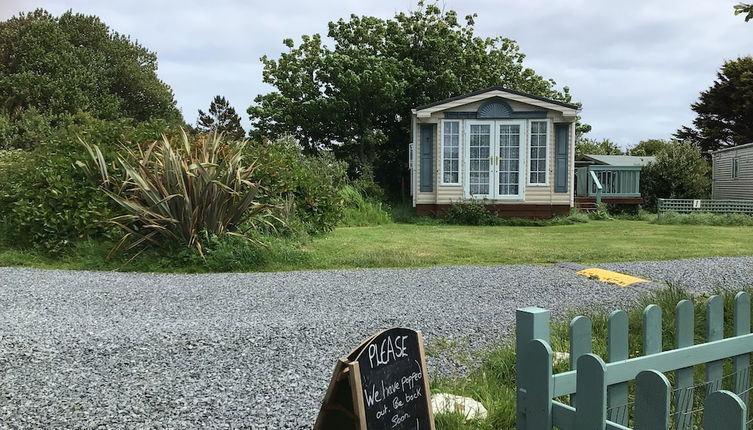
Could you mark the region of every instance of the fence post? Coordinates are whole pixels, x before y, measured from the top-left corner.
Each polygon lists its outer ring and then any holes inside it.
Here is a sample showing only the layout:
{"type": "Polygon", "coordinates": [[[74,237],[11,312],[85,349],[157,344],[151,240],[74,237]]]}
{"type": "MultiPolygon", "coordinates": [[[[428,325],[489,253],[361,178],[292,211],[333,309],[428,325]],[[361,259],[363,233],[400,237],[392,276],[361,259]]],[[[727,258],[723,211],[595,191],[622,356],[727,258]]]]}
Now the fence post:
{"type": "MultiPolygon", "coordinates": [[[[750,317],[751,297],[747,292],[740,292],[735,296],[734,303],[734,336],[739,336],[749,334],[751,321],[750,317]]],[[[749,396],[748,394],[750,369],[750,354],[743,354],[734,358],[734,366],[735,376],[733,389],[736,394],[740,396],[743,403],[747,405],[749,396]]]]}
{"type": "Polygon", "coordinates": [[[597,356],[593,354],[587,354],[580,357],[577,365],[578,369],[576,379],[576,393],[577,391],[580,406],[576,408],[575,424],[574,428],[581,430],[604,430],[606,421],[606,395],[605,374],[606,368],[604,362],[597,356]]]}
{"type": "MultiPolygon", "coordinates": [[[[707,342],[710,342],[723,339],[723,304],[723,300],[719,295],[714,295],[708,299],[706,305],[707,315],[706,320],[707,342]]],[[[723,360],[717,360],[706,364],[706,370],[707,394],[722,389],[721,385],[723,376],[723,360]]]]}
{"type": "Polygon", "coordinates": [[[670,384],[666,377],[660,372],[653,370],[647,370],[639,373],[636,378],[635,415],[635,430],[645,430],[668,429],[669,425],[670,403],[670,384]]]}
{"type": "MultiPolygon", "coordinates": [[[[576,316],[571,322],[569,328],[570,356],[570,370],[577,370],[577,359],[581,356],[592,352],[592,325],[591,320],[584,316],[576,316]]],[[[570,395],[571,406],[576,407],[576,394],[570,395]]]]}
{"type": "Polygon", "coordinates": [[[704,430],[744,430],[746,425],[746,419],[747,413],[745,405],[739,397],[729,391],[721,390],[712,393],[706,397],[704,407],[704,415],[703,420],[704,430]]]}
{"type": "MultiPolygon", "coordinates": [[[[608,362],[614,362],[628,359],[629,355],[628,346],[628,317],[627,313],[621,310],[615,310],[609,315],[607,340],[608,348],[607,356],[608,362]]],[[[627,408],[628,398],[628,383],[613,384],[607,388],[607,403],[609,420],[625,426],[628,424],[628,412],[627,408]]]]}
{"type": "MultiPolygon", "coordinates": [[[[675,370],[676,380],[676,413],[675,420],[677,429],[682,430],[686,428],[692,428],[692,416],[694,393],[694,371],[692,367],[675,370]]],[[[676,305],[675,316],[676,338],[676,347],[679,349],[694,345],[694,309],[693,302],[686,300],[682,300],[676,305]]]]}
{"type": "Polygon", "coordinates": [[[657,218],[661,218],[661,214],[663,210],[663,205],[664,199],[660,198],[659,197],[657,204],[657,218]]]}
{"type": "Polygon", "coordinates": [[[526,404],[527,430],[552,430],[552,405],[553,389],[552,366],[552,351],[548,343],[540,339],[533,339],[525,346],[525,356],[528,360],[521,377],[526,383],[526,404]]]}
{"type": "Polygon", "coordinates": [[[525,430],[530,428],[527,424],[527,403],[528,381],[525,376],[528,372],[526,368],[528,363],[531,361],[526,355],[527,350],[526,347],[531,340],[539,339],[547,343],[550,343],[550,328],[549,324],[550,314],[548,310],[535,307],[520,308],[516,312],[516,326],[515,330],[516,338],[516,382],[517,386],[516,397],[516,430],[525,430]]]}

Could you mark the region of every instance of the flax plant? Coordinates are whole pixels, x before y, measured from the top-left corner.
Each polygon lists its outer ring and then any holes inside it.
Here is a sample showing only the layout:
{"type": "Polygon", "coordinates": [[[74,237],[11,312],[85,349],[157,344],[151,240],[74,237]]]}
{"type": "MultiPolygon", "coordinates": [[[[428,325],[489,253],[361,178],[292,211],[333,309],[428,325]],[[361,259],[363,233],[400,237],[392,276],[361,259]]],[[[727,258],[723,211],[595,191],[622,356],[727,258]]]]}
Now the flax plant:
{"type": "Polygon", "coordinates": [[[99,147],[81,141],[89,153],[101,177],[104,191],[126,212],[109,220],[124,231],[125,235],[109,254],[111,255],[125,245],[128,250],[150,243],[159,246],[174,243],[182,244],[194,249],[203,257],[204,253],[203,239],[228,234],[252,240],[237,230],[247,220],[269,224],[270,207],[255,200],[261,189],[260,184],[251,180],[256,168],[256,161],[247,162],[243,154],[244,142],[224,143],[221,134],[214,133],[193,143],[182,129],[176,146],[166,137],[145,146],[139,146],[138,152],[125,147],[116,162],[122,172],[120,176],[110,174],[106,160],[99,147]]]}

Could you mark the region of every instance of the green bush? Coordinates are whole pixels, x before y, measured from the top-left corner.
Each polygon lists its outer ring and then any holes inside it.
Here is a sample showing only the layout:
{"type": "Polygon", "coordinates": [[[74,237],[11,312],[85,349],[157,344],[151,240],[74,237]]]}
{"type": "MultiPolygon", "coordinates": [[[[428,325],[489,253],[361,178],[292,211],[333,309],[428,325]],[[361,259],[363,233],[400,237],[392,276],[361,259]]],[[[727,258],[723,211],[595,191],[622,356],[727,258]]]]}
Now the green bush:
{"type": "Polygon", "coordinates": [[[753,226],[753,216],[740,213],[719,214],[715,213],[707,213],[699,212],[687,214],[682,214],[674,212],[661,213],[661,216],[653,218],[653,222],[657,224],[692,225],[730,226],[753,226]]]}
{"type": "Polygon", "coordinates": [[[583,212],[577,207],[572,207],[569,214],[566,218],[574,224],[577,223],[588,223],[591,219],[587,213],[583,212]]]}
{"type": "Polygon", "coordinates": [[[300,224],[306,233],[313,234],[331,231],[337,226],[343,215],[343,204],[337,191],[347,182],[345,163],[338,161],[329,153],[324,153],[318,156],[308,156],[302,153],[301,147],[292,139],[282,139],[274,142],[250,142],[246,149],[257,159],[257,167],[252,180],[259,182],[265,189],[263,202],[280,206],[288,205],[288,212],[285,216],[300,224]]]}
{"type": "Polygon", "coordinates": [[[490,213],[487,209],[487,205],[480,201],[476,200],[470,200],[465,202],[459,202],[453,203],[443,218],[448,224],[477,226],[488,225],[500,225],[500,218],[495,214],[490,213]]]}
{"type": "Polygon", "coordinates": [[[597,205],[596,210],[589,213],[588,216],[591,220],[607,220],[612,219],[609,212],[608,207],[605,203],[601,203],[597,205]]]}
{"type": "Polygon", "coordinates": [[[587,222],[591,219],[607,219],[592,216],[581,212],[574,207],[566,218],[557,216],[550,219],[505,218],[497,216],[497,214],[489,211],[484,203],[476,200],[469,200],[471,201],[460,203],[453,203],[444,218],[447,224],[481,226],[507,226],[540,227],[556,225],[566,225],[587,222]]]}
{"type": "Polygon", "coordinates": [[[385,190],[375,181],[373,171],[370,167],[366,167],[359,177],[352,181],[351,185],[364,196],[365,199],[375,202],[381,202],[385,200],[385,190]]]}
{"type": "Polygon", "coordinates": [[[155,138],[163,131],[165,126],[163,122],[134,123],[130,121],[107,121],[95,120],[85,115],[72,117],[72,122],[65,127],[54,131],[32,151],[13,151],[14,155],[0,162],[0,205],[4,208],[0,213],[0,221],[6,240],[22,248],[34,247],[49,253],[59,253],[76,240],[99,237],[112,238],[115,232],[105,221],[114,214],[115,204],[98,189],[99,181],[83,168],[81,162],[87,160],[89,156],[78,140],[78,136],[84,137],[87,141],[101,145],[109,160],[114,157],[114,147],[117,142],[139,141],[148,137],[155,138]]]}
{"type": "Polygon", "coordinates": [[[346,185],[338,192],[343,202],[344,208],[343,218],[340,225],[353,227],[379,225],[390,223],[391,219],[390,215],[381,202],[376,202],[368,199],[355,187],[351,185],[346,185]]]}
{"type": "Polygon", "coordinates": [[[199,267],[209,272],[245,272],[263,270],[273,270],[277,267],[293,264],[305,264],[309,259],[309,255],[298,247],[296,242],[282,239],[275,236],[252,234],[250,241],[234,235],[224,234],[219,236],[215,235],[205,235],[203,242],[205,247],[203,258],[194,253],[186,253],[182,254],[189,266],[199,267]]]}
{"type": "Polygon", "coordinates": [[[12,115],[7,113],[0,114],[0,149],[20,149],[27,150],[35,148],[36,146],[49,140],[53,135],[57,128],[64,128],[72,122],[72,116],[68,115],[50,116],[52,115],[43,115],[34,108],[30,108],[16,112],[12,115]]]}
{"type": "Polygon", "coordinates": [[[641,172],[641,193],[646,207],[651,210],[655,210],[659,198],[676,199],[703,199],[709,196],[711,183],[709,162],[703,157],[698,147],[688,143],[674,143],[666,146],[657,153],[656,160],[644,167],[641,172]]]}

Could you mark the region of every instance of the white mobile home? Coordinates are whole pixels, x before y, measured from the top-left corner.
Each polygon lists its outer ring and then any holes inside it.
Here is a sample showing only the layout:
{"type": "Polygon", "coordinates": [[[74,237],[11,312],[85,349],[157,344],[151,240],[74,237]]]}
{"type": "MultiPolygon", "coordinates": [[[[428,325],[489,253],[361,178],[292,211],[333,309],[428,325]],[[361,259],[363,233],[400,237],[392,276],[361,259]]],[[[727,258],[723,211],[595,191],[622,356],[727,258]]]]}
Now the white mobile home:
{"type": "Polygon", "coordinates": [[[411,185],[413,204],[418,214],[443,215],[451,204],[474,199],[482,201],[501,216],[514,217],[547,218],[557,215],[566,215],[574,203],[574,131],[578,106],[500,87],[492,87],[486,89],[417,107],[412,110],[411,185]]]}
{"type": "Polygon", "coordinates": [[[746,144],[722,149],[712,152],[713,169],[712,172],[712,198],[715,200],[753,200],[753,143],[746,144]]]}

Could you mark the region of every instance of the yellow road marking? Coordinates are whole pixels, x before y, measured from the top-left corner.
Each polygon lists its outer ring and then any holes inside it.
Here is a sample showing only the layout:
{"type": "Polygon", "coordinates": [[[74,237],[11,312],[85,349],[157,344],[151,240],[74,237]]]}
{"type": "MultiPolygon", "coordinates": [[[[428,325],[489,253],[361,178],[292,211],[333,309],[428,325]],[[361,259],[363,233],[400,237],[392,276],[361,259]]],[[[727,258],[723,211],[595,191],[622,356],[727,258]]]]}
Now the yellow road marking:
{"type": "Polygon", "coordinates": [[[636,283],[649,282],[648,280],[624,274],[607,270],[595,268],[589,268],[578,271],[577,273],[584,276],[601,281],[615,284],[626,287],[636,283]]]}

